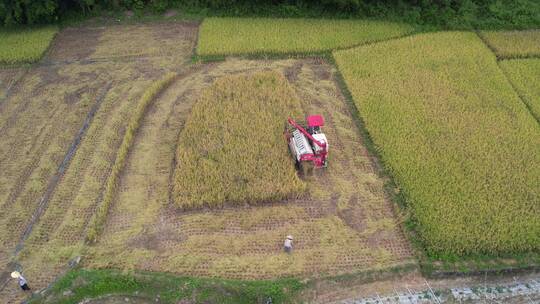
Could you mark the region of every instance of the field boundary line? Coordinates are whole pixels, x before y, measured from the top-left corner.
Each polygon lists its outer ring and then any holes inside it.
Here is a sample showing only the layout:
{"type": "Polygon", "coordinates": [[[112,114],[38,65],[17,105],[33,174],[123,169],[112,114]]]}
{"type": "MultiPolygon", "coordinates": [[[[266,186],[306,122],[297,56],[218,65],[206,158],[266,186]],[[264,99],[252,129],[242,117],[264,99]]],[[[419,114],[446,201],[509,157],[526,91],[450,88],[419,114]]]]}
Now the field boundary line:
{"type": "Polygon", "coordinates": [[[416,235],[415,227],[407,227],[416,222],[402,190],[398,194],[394,190],[396,186],[395,178],[388,169],[386,164],[379,153],[371,135],[365,126],[365,122],[361,115],[358,107],[355,103],[352,94],[336,61],[333,53],[327,58],[336,69],[334,76],[337,84],[344,97],[346,105],[349,109],[355,125],[359,132],[367,151],[373,157],[369,157],[371,162],[376,162],[375,173],[382,178],[387,178],[384,184],[384,194],[391,203],[395,219],[408,218],[409,221],[399,220],[397,224],[405,237],[410,247],[412,253],[412,257],[418,265],[420,272],[425,273],[423,265],[421,261],[425,258],[425,254],[423,245],[416,235]]]}
{"type": "Polygon", "coordinates": [[[532,109],[526,101],[525,103],[525,98],[520,92],[512,81],[508,74],[500,65],[500,61],[507,60],[533,59],[536,58],[540,59],[540,56],[529,56],[519,57],[521,56],[513,57],[499,57],[494,49],[489,43],[482,35],[478,30],[475,32],[479,38],[494,55],[496,58],[496,62],[497,66],[520,100],[527,110],[540,126],[540,116],[536,115],[532,110],[532,109]]]}
{"type": "Polygon", "coordinates": [[[173,58],[177,57],[173,54],[167,54],[165,55],[130,55],[118,56],[104,57],[81,59],[77,59],[58,61],[45,61],[37,63],[34,65],[43,67],[50,66],[61,66],[73,64],[83,64],[104,63],[119,62],[123,63],[130,62],[134,62],[146,59],[159,58],[173,58]]]}
{"type": "Polygon", "coordinates": [[[228,57],[232,57],[251,60],[268,60],[291,59],[326,57],[332,56],[332,52],[352,49],[364,46],[388,41],[400,39],[419,34],[424,33],[424,31],[414,29],[410,32],[400,35],[388,38],[383,38],[367,42],[361,42],[348,46],[335,48],[331,48],[324,50],[309,52],[304,52],[300,51],[296,52],[267,52],[263,51],[259,52],[233,53],[209,55],[199,55],[196,48],[193,61],[200,61],[204,63],[216,61],[223,61],[228,57]]]}
{"type": "Polygon", "coordinates": [[[175,72],[169,72],[162,78],[152,83],[142,96],[139,101],[134,112],[129,121],[121,144],[118,150],[116,158],[112,167],[111,172],[107,179],[101,200],[98,204],[96,211],[90,220],[85,233],[85,239],[86,243],[92,243],[96,242],[100,234],[110,209],[117,187],[118,180],[127,160],[128,153],[134,141],[141,122],[150,105],[178,76],[175,72]]]}
{"type": "MultiPolygon", "coordinates": [[[[536,121],[539,125],[540,127],[540,116],[536,115],[529,104],[525,101],[525,98],[520,92],[508,75],[508,74],[500,65],[498,60],[497,62],[497,66],[504,76],[516,94],[519,98],[522,103],[530,114],[536,121]]],[[[511,60],[515,60],[517,59],[513,59],[511,60]]]]}

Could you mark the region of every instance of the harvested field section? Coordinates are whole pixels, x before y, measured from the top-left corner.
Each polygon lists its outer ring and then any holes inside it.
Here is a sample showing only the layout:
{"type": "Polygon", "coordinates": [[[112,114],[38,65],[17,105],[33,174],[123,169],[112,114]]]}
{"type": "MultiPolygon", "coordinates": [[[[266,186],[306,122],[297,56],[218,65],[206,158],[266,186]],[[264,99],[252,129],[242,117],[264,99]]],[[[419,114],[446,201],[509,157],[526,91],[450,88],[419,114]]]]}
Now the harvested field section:
{"type": "Polygon", "coordinates": [[[193,108],[190,116],[180,136],[176,160],[177,164],[173,184],[173,198],[177,206],[186,209],[206,207],[221,207],[226,203],[241,204],[273,201],[300,196],[305,189],[305,185],[297,176],[293,161],[283,143],[283,122],[289,117],[301,117],[301,103],[282,74],[268,72],[247,76],[233,76],[220,78],[208,89],[202,95],[193,108]]]}
{"type": "Polygon", "coordinates": [[[512,31],[481,31],[479,34],[488,45],[489,47],[493,49],[499,58],[516,58],[525,57],[540,56],[540,29],[532,29],[534,30],[512,31]]]}
{"type": "Polygon", "coordinates": [[[106,28],[104,27],[67,27],[58,33],[55,38],[47,55],[44,59],[44,61],[51,62],[65,62],[88,59],[95,51],[96,47],[99,43],[98,39],[102,35],[106,28]]]}
{"type": "Polygon", "coordinates": [[[0,68],[0,103],[2,103],[7,94],[16,83],[23,75],[26,69],[22,68],[0,68]]]}
{"type": "Polygon", "coordinates": [[[499,64],[507,76],[531,111],[531,112],[540,123],[540,59],[520,59],[518,60],[505,60],[500,62],[499,64]]]}
{"type": "Polygon", "coordinates": [[[494,254],[536,251],[540,249],[540,205],[539,168],[540,158],[540,128],[519,98],[498,66],[495,57],[474,33],[445,32],[424,34],[333,53],[366,126],[384,161],[406,199],[418,224],[417,229],[426,248],[432,254],[494,254]]]}
{"type": "Polygon", "coordinates": [[[385,199],[382,180],[376,176],[374,166],[366,150],[362,145],[348,108],[333,79],[334,69],[320,60],[254,61],[228,60],[222,63],[201,66],[191,73],[183,76],[158,99],[144,121],[127,164],[112,211],[101,239],[90,250],[88,266],[166,271],[195,276],[217,276],[231,278],[257,279],[292,275],[318,276],[328,274],[346,273],[412,263],[411,252],[401,233],[393,214],[391,204],[385,199]],[[307,179],[309,195],[302,199],[277,202],[256,206],[182,212],[169,202],[169,185],[178,135],[201,91],[223,75],[256,73],[261,71],[275,71],[284,75],[301,99],[304,112],[323,114],[327,119],[325,130],[331,144],[329,168],[307,179]],[[287,233],[295,236],[295,252],[290,257],[282,252],[282,243],[287,233]]]}
{"type": "Polygon", "coordinates": [[[191,55],[198,26],[196,23],[164,23],[136,25],[114,26],[107,27],[100,35],[95,50],[89,57],[94,59],[105,58],[135,56],[171,56],[180,55],[178,59],[189,59],[186,54],[191,55]]]}
{"type": "Polygon", "coordinates": [[[327,20],[305,19],[279,19],[257,18],[206,18],[201,25],[197,54],[204,56],[224,56],[237,54],[300,53],[320,52],[388,39],[406,35],[414,30],[412,26],[406,24],[361,20],[327,20]]]}
{"type": "MultiPolygon", "coordinates": [[[[95,212],[96,204],[100,201],[104,184],[109,175],[128,121],[136,104],[147,87],[168,70],[182,70],[184,66],[173,62],[187,62],[192,50],[164,57],[134,58],[121,60],[83,61],[89,54],[75,50],[70,56],[82,62],[59,62],[55,56],[65,53],[61,45],[54,44],[48,65],[31,69],[20,84],[0,106],[1,128],[2,132],[12,132],[13,136],[0,136],[0,166],[13,171],[0,170],[1,187],[14,186],[16,181],[9,174],[23,174],[26,170],[18,170],[18,163],[31,162],[35,156],[41,162],[41,150],[52,149],[48,146],[65,137],[70,144],[74,136],[64,136],[62,132],[68,132],[73,125],[76,132],[82,126],[88,109],[99,99],[101,103],[76,152],[50,198],[47,208],[33,229],[16,261],[23,267],[25,275],[36,289],[47,286],[65,266],[70,258],[84,253],[82,244],[89,219],[95,212]],[[90,103],[84,107],[85,112],[76,119],[69,108],[84,103],[90,103]],[[44,107],[45,99],[57,107],[52,109],[44,107]],[[19,140],[26,144],[12,147],[19,140]],[[30,137],[40,141],[30,142],[30,137]]],[[[37,199],[22,201],[26,196],[33,195],[39,199],[50,175],[37,179],[45,185],[33,192],[23,189],[13,193],[0,191],[0,195],[14,199],[13,206],[25,207],[25,217],[33,212],[37,199]]],[[[13,253],[13,244],[20,236],[17,226],[9,226],[10,243],[2,248],[1,257],[9,258],[13,253]]],[[[16,210],[6,208],[0,210],[0,223],[6,227],[10,224],[16,210]]],[[[7,288],[0,292],[0,299],[10,299],[14,302],[21,294],[15,289],[7,288]]],[[[51,175],[59,167],[57,162],[48,161],[51,175]]],[[[68,146],[58,148],[58,155],[64,157],[68,146]]],[[[91,37],[94,32],[80,29],[80,33],[88,33],[91,37]]],[[[193,48],[195,33],[189,39],[193,48]]],[[[22,181],[26,178],[14,176],[22,181]]],[[[2,234],[0,239],[8,241],[2,234]]],[[[1,233],[8,234],[4,228],[1,233]]],[[[64,37],[63,31],[58,37],[64,37]]],[[[7,199],[3,197],[0,204],[7,199]]],[[[77,39],[84,40],[84,36],[77,39]]]]}

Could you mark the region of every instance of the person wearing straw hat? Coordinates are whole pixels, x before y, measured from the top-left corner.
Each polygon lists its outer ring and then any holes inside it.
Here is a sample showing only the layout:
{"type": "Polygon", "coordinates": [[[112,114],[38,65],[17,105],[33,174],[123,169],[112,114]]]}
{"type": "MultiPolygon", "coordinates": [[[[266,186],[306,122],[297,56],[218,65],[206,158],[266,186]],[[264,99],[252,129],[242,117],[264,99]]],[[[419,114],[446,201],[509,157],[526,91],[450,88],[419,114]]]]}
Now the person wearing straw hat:
{"type": "Polygon", "coordinates": [[[290,235],[288,235],[284,243],[284,251],[289,254],[292,253],[292,247],[293,237],[290,235]]]}
{"type": "Polygon", "coordinates": [[[13,271],[11,274],[11,277],[15,279],[18,279],[18,281],[20,288],[24,291],[29,291],[30,289],[25,278],[17,271],[13,271]]]}

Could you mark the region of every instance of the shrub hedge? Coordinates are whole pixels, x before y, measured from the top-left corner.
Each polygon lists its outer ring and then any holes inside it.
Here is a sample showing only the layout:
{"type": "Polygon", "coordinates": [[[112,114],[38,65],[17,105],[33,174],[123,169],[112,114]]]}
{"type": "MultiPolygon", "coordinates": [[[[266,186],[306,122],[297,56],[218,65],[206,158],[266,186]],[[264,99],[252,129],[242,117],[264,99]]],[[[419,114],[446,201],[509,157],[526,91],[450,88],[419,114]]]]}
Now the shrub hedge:
{"type": "Polygon", "coordinates": [[[318,17],[323,16],[396,18],[402,21],[432,25],[448,28],[534,28],[540,26],[540,1],[534,0],[507,1],[495,0],[448,0],[442,1],[426,0],[420,1],[414,0],[294,0],[105,0],[5,0],[0,3],[0,24],[28,24],[53,22],[73,13],[84,14],[94,11],[116,9],[128,9],[138,11],[151,10],[161,12],[169,8],[180,8],[184,11],[191,11],[201,15],[242,16],[318,17]]]}

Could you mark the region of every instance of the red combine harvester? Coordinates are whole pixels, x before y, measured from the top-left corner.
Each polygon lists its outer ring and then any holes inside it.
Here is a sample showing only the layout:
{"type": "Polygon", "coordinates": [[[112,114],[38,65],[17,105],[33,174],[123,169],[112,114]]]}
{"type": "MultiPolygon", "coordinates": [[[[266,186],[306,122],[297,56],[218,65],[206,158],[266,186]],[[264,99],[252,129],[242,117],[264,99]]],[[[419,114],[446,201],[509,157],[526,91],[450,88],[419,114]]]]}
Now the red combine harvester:
{"type": "Polygon", "coordinates": [[[297,165],[302,171],[306,169],[306,164],[312,164],[314,168],[327,167],[328,144],[326,136],[321,131],[321,127],[324,126],[324,118],[320,115],[312,115],[307,117],[307,128],[304,127],[295,122],[292,118],[288,118],[288,127],[286,124],[285,133],[285,137],[288,143],[292,155],[295,160],[297,165]]]}

